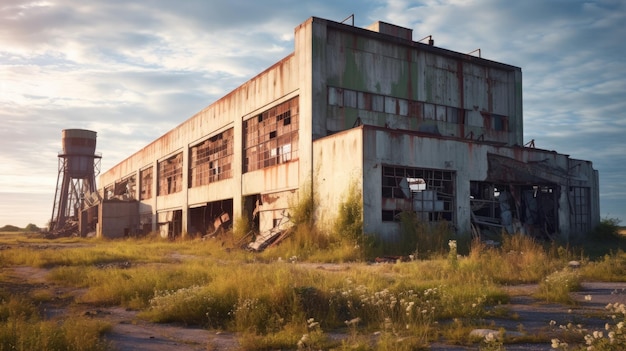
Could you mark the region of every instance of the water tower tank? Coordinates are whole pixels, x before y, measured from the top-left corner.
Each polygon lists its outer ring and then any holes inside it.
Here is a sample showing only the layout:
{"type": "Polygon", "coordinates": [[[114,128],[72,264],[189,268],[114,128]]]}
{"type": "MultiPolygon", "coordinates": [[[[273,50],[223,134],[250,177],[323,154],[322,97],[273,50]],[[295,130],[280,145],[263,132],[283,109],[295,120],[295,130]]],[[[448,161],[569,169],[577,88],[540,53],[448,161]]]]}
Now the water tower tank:
{"type": "Polygon", "coordinates": [[[82,129],[64,129],[62,133],[62,151],[58,153],[59,161],[57,185],[51,221],[49,230],[58,232],[64,230],[66,223],[73,225],[78,221],[79,214],[83,208],[85,199],[89,197],[96,192],[95,177],[99,170],[100,155],[96,154],[96,132],[82,129]]]}
{"type": "Polygon", "coordinates": [[[96,132],[82,129],[67,129],[62,131],[62,142],[63,154],[67,160],[67,175],[71,178],[84,178],[94,173],[94,158],[96,146],[96,132]]]}

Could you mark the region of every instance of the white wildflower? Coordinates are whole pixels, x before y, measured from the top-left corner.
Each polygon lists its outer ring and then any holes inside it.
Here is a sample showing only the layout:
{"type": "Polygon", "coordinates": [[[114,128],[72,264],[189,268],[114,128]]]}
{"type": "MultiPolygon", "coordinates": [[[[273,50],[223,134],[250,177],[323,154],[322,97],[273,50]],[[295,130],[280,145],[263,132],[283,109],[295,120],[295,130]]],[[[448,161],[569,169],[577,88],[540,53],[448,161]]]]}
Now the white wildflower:
{"type": "Polygon", "coordinates": [[[485,341],[489,343],[492,343],[495,339],[495,338],[494,334],[490,332],[491,333],[488,333],[485,337],[485,341]]]}

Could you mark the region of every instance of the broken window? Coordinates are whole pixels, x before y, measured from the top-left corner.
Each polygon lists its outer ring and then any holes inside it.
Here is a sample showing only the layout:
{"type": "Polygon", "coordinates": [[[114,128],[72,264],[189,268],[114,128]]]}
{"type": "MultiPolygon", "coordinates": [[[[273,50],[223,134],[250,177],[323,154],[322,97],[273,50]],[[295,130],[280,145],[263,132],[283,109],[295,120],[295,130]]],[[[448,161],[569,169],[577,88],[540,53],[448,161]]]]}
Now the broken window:
{"type": "Polygon", "coordinates": [[[590,189],[585,187],[570,187],[570,197],[572,200],[573,205],[572,222],[573,230],[578,233],[587,233],[591,230],[590,225],[590,202],[589,197],[590,189]]]}
{"type": "Polygon", "coordinates": [[[125,200],[134,200],[136,196],[136,178],[135,174],[130,176],[126,177],[115,183],[115,185],[113,197],[118,199],[125,200]]]}
{"type": "Polygon", "coordinates": [[[153,172],[153,167],[152,166],[140,171],[140,200],[144,200],[149,199],[153,196],[151,192],[152,190],[153,172]]]}
{"type": "Polygon", "coordinates": [[[454,207],[455,194],[454,179],[454,172],[449,171],[393,166],[383,166],[382,187],[382,196],[383,200],[382,213],[382,221],[398,221],[397,214],[404,211],[413,211],[417,213],[419,218],[425,221],[438,221],[443,220],[454,222],[455,218],[454,207]]]}
{"type": "MultiPolygon", "coordinates": [[[[332,87],[328,87],[328,104],[332,106],[349,107],[370,112],[382,112],[396,115],[414,117],[421,119],[437,120],[455,124],[465,124],[465,117],[467,110],[462,109],[455,107],[428,103],[389,96],[347,89],[332,87]]],[[[507,120],[506,116],[494,115],[492,116],[494,128],[503,128],[495,130],[507,130],[507,120]]]]}
{"type": "Polygon", "coordinates": [[[158,163],[158,196],[171,194],[182,191],[182,165],[183,157],[182,153],[178,153],[178,154],[158,163]]]}
{"type": "Polygon", "coordinates": [[[111,199],[114,197],[115,191],[115,183],[104,188],[104,199],[111,199]]]}
{"type": "Polygon", "coordinates": [[[206,140],[199,144],[192,146],[189,151],[190,155],[189,172],[189,188],[208,184],[215,181],[232,178],[232,163],[234,151],[234,130],[231,128],[206,140]]]}
{"type": "Polygon", "coordinates": [[[299,125],[299,98],[295,97],[258,115],[257,118],[251,118],[243,122],[244,136],[244,147],[243,172],[247,172],[268,167],[298,159],[297,155],[299,139],[298,135],[299,125]]]}
{"type": "Polygon", "coordinates": [[[198,234],[204,236],[212,237],[221,233],[232,225],[233,207],[233,199],[226,199],[207,203],[192,207],[189,208],[189,226],[188,233],[192,235],[198,234]]]}

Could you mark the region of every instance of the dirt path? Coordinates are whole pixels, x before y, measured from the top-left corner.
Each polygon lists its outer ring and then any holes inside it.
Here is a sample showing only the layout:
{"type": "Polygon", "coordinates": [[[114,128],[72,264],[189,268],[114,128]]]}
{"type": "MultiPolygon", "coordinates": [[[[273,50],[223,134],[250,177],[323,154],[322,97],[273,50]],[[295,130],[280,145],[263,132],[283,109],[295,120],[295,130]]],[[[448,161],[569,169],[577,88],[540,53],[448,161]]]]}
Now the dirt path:
{"type": "MultiPolygon", "coordinates": [[[[505,318],[489,318],[484,321],[495,330],[502,328],[508,333],[535,334],[548,335],[555,332],[549,322],[556,321],[556,327],[570,323],[579,324],[590,330],[602,330],[608,319],[605,307],[608,303],[626,303],[626,283],[587,282],[582,284],[582,290],[572,293],[572,298],[579,303],[574,307],[565,305],[543,303],[531,297],[538,285],[519,285],[506,288],[511,296],[510,304],[499,306],[507,311],[505,318]]],[[[173,349],[187,351],[211,350],[216,351],[237,349],[236,335],[232,334],[167,324],[156,324],[137,318],[137,312],[118,307],[106,308],[94,308],[90,306],[81,306],[78,312],[91,317],[108,321],[113,327],[106,337],[110,340],[117,350],[124,351],[136,350],[169,351],[173,349]]],[[[65,318],[68,308],[72,308],[73,313],[77,313],[76,305],[72,304],[73,298],[80,295],[84,290],[56,286],[46,280],[47,270],[33,267],[13,267],[2,269],[17,283],[3,287],[14,294],[26,294],[37,289],[49,289],[54,292],[55,298],[45,306],[48,318],[65,318]]],[[[551,350],[550,343],[543,344],[506,344],[507,351],[551,350]]],[[[476,347],[463,347],[436,343],[430,348],[435,351],[450,350],[455,351],[476,350],[476,347]]]]}

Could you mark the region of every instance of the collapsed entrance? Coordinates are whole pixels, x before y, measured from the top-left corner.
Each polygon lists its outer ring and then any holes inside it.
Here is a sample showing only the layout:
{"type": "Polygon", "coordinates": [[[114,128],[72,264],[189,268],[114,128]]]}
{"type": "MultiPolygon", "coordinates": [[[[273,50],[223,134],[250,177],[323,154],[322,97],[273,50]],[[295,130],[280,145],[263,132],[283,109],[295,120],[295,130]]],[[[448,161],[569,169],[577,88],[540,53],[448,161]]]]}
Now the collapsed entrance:
{"type": "Polygon", "coordinates": [[[228,229],[232,226],[233,206],[233,199],[227,199],[218,201],[210,202],[200,206],[193,207],[189,209],[189,235],[212,236],[218,235],[222,231],[228,229]]]}
{"type": "Polygon", "coordinates": [[[470,196],[472,229],[475,235],[480,235],[483,231],[495,230],[499,232],[503,229],[509,234],[520,233],[543,239],[555,239],[559,229],[559,201],[561,194],[561,185],[567,183],[568,177],[567,171],[544,161],[523,161],[494,154],[488,154],[488,168],[487,179],[482,182],[474,181],[470,183],[470,196]]]}
{"type": "Polygon", "coordinates": [[[470,195],[472,230],[474,235],[479,236],[486,231],[492,231],[499,232],[504,229],[508,234],[520,233],[543,239],[553,239],[558,230],[558,209],[559,187],[555,184],[546,183],[540,184],[530,184],[510,183],[506,184],[485,182],[470,182],[470,195]]]}

